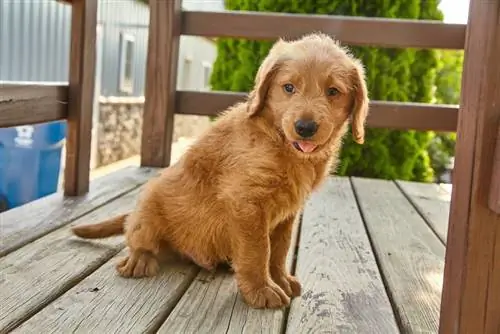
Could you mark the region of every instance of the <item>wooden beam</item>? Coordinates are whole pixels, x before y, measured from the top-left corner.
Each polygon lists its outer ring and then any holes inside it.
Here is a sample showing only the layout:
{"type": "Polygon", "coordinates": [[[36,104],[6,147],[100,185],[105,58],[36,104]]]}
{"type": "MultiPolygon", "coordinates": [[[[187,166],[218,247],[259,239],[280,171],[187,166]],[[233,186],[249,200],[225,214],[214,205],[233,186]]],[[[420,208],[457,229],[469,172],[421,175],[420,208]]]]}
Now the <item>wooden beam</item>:
{"type": "Polygon", "coordinates": [[[33,124],[61,120],[67,118],[68,90],[68,85],[63,83],[30,83],[22,82],[8,83],[0,82],[0,127],[8,127],[29,124],[33,124]]]}
{"type": "Polygon", "coordinates": [[[398,19],[351,17],[328,15],[316,15],[273,13],[229,11],[219,12],[195,11],[184,11],[182,21],[182,34],[209,37],[230,37],[257,40],[274,40],[280,37],[289,38],[295,38],[314,31],[320,31],[334,36],[345,44],[386,47],[406,48],[464,49],[466,25],[460,24],[446,24],[440,21],[433,21],[398,19]]]}
{"type": "Polygon", "coordinates": [[[72,0],[72,15],[70,57],[69,92],[68,119],[64,189],[66,195],[71,196],[81,195],[88,192],[89,184],[92,118],[95,78],[95,62],[97,15],[98,0],[72,0]]]}
{"type": "Polygon", "coordinates": [[[500,120],[500,96],[498,90],[500,80],[500,1],[471,0],[470,7],[462,88],[461,107],[458,119],[458,130],[453,188],[449,225],[441,311],[440,334],[480,333],[485,334],[498,334],[500,330],[500,215],[490,209],[488,203],[489,191],[492,180],[496,137],[500,120]]]}
{"type": "Polygon", "coordinates": [[[370,113],[367,118],[367,126],[373,128],[385,128],[405,130],[409,130],[455,132],[457,127],[458,110],[458,106],[420,103],[377,101],[372,101],[370,105],[370,113]]]}
{"type": "Polygon", "coordinates": [[[163,167],[168,166],[170,162],[174,120],[177,70],[181,22],[181,0],[153,0],[149,1],[150,9],[150,17],[146,80],[146,96],[144,111],[141,156],[141,166],[163,167]]]}
{"type": "Polygon", "coordinates": [[[494,211],[500,215],[500,123],[499,125],[496,140],[496,144],[495,155],[493,161],[493,165],[492,180],[490,188],[489,199],[489,203],[490,209],[494,211]]]}
{"type": "MultiPolygon", "coordinates": [[[[378,101],[372,101],[370,105],[370,112],[367,122],[367,126],[375,128],[409,129],[420,130],[431,130],[448,132],[452,132],[456,131],[458,111],[458,107],[450,105],[441,105],[417,103],[409,103],[378,101]]],[[[233,104],[245,100],[247,95],[246,93],[227,92],[208,92],[186,91],[178,91],[176,113],[187,115],[195,115],[214,116],[233,104]]]]}

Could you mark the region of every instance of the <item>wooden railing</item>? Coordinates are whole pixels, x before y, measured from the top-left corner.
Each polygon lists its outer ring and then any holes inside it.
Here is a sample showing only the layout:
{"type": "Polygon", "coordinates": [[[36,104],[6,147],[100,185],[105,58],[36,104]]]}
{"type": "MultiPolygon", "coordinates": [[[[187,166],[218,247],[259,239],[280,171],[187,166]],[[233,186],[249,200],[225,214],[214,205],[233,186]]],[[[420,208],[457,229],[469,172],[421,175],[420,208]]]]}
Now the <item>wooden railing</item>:
{"type": "Polygon", "coordinates": [[[32,124],[66,119],[68,124],[64,186],[65,194],[72,196],[87,193],[89,186],[89,177],[93,97],[95,77],[95,47],[98,0],[72,0],[72,15],[69,79],[67,84],[55,83],[0,83],[0,127],[7,127],[19,125],[32,124]]]}
{"type": "MultiPolygon", "coordinates": [[[[263,40],[274,40],[280,37],[293,38],[314,31],[321,31],[333,35],[344,43],[351,45],[369,45],[387,47],[400,47],[455,49],[463,49],[464,45],[466,26],[429,21],[272,13],[236,12],[211,12],[181,11],[180,0],[168,1],[150,1],[151,15],[146,82],[146,100],[142,146],[142,164],[150,166],[167,166],[170,161],[170,149],[173,131],[173,114],[184,114],[213,116],[235,102],[245,99],[247,93],[178,91],[175,85],[180,34],[213,37],[230,37],[263,40]]],[[[67,195],[79,195],[88,191],[88,182],[93,91],[95,67],[95,35],[97,0],[72,0],[72,14],[71,63],[69,84],[53,83],[36,83],[0,84],[0,127],[29,124],[68,119],[67,159],[65,173],[65,191],[67,195]]],[[[447,131],[456,131],[458,106],[377,101],[372,101],[367,123],[368,127],[447,131]]]]}
{"type": "Polygon", "coordinates": [[[345,44],[397,48],[457,49],[464,49],[466,25],[460,24],[445,24],[439,21],[355,17],[324,15],[291,14],[281,13],[231,11],[219,12],[193,11],[184,11],[181,18],[181,34],[198,36],[239,38],[253,40],[275,40],[279,38],[297,38],[307,33],[318,31],[334,36],[345,44]]]}
{"type": "Polygon", "coordinates": [[[493,161],[492,173],[490,190],[489,195],[489,203],[490,209],[494,211],[498,214],[500,214],[500,124],[499,124],[496,136],[495,147],[495,151],[493,161]]]}
{"type": "Polygon", "coordinates": [[[6,83],[0,82],[0,127],[8,127],[29,124],[33,124],[66,119],[68,114],[68,83],[30,83],[26,82],[6,83]]]}

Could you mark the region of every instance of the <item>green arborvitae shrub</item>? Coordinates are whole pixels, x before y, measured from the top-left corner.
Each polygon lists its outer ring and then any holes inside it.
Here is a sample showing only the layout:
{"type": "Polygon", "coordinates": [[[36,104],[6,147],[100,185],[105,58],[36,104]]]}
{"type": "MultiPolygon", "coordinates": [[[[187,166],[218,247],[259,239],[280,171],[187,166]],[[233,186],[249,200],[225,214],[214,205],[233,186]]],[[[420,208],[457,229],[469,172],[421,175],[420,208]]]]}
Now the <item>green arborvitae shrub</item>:
{"type": "MultiPolygon", "coordinates": [[[[428,149],[435,135],[431,132],[403,131],[383,129],[368,129],[364,146],[356,144],[350,136],[346,136],[337,173],[341,175],[347,175],[379,178],[424,181],[433,181],[434,174],[428,149]]],[[[438,69],[443,68],[439,51],[431,50],[401,49],[387,49],[368,47],[351,47],[353,53],[362,60],[366,67],[367,81],[371,100],[433,102],[435,93],[436,77],[438,69]]],[[[438,0],[397,0],[392,1],[380,0],[225,0],[225,8],[231,10],[241,10],[294,13],[329,14],[333,15],[442,20],[442,14],[438,9],[438,0]]],[[[242,91],[249,91],[253,84],[253,79],[258,68],[273,43],[233,39],[217,39],[218,56],[214,64],[211,85],[213,90],[242,91]]]]}
{"type": "MultiPolygon", "coordinates": [[[[436,84],[436,103],[445,104],[454,104],[458,105],[460,102],[460,94],[464,52],[461,50],[444,50],[439,52],[441,59],[441,65],[438,69],[436,84]]],[[[446,170],[452,156],[454,156],[455,150],[456,132],[450,133],[436,133],[429,146],[428,150],[431,157],[431,163],[436,175],[439,176],[446,170]]]]}

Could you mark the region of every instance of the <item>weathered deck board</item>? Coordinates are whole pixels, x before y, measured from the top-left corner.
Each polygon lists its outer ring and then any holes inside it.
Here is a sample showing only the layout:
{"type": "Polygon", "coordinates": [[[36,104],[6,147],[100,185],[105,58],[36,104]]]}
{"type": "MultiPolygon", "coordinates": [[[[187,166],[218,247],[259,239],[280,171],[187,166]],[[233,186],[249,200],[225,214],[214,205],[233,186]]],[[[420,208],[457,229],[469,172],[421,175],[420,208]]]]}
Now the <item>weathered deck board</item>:
{"type": "Polygon", "coordinates": [[[323,186],[308,202],[304,210],[296,268],[297,275],[303,285],[303,297],[293,301],[288,318],[287,333],[293,334],[299,332],[306,333],[385,333],[400,333],[376,263],[350,183],[348,178],[330,178],[323,186]]]}
{"type": "Polygon", "coordinates": [[[90,191],[87,195],[76,197],[64,197],[62,191],[0,214],[0,230],[2,234],[0,241],[0,257],[5,255],[42,236],[101,206],[127,192],[139,186],[159,172],[157,168],[142,168],[130,167],[97,179],[90,184],[90,191]]]}
{"type": "Polygon", "coordinates": [[[290,269],[296,266],[296,273],[303,286],[303,296],[294,300],[289,310],[257,310],[249,308],[239,295],[233,275],[222,269],[213,275],[187,263],[168,263],[159,277],[139,280],[120,278],[113,269],[124,246],[122,237],[88,241],[71,236],[68,226],[83,223],[95,223],[133,208],[142,183],[158,171],[130,170],[130,178],[114,176],[108,187],[123,188],[124,182],[130,190],[119,192],[82,213],[77,220],[69,224],[71,211],[60,204],[58,218],[66,223],[54,222],[59,228],[50,232],[45,231],[33,241],[0,258],[0,333],[6,333],[13,329],[15,333],[51,332],[56,333],[137,333],[141,332],[176,333],[318,333],[399,333],[398,322],[404,333],[437,333],[442,276],[444,264],[444,245],[430,226],[440,220],[439,207],[446,209],[446,193],[440,200],[440,192],[419,184],[355,178],[350,182],[348,178],[332,178],[308,201],[300,225],[296,224],[287,264],[290,269]]]}
{"type": "Polygon", "coordinates": [[[127,254],[128,250],[124,250],[41,311],[20,326],[14,333],[145,333],[154,332],[160,325],[194,278],[199,269],[195,266],[187,263],[173,262],[162,268],[161,274],[153,278],[135,279],[126,279],[118,276],[115,270],[115,265],[121,258],[127,254]]]}
{"type": "Polygon", "coordinates": [[[444,264],[445,247],[393,181],[353,178],[352,181],[383,275],[388,286],[402,326],[405,333],[437,333],[444,264]]]}
{"type": "Polygon", "coordinates": [[[431,184],[414,182],[400,181],[396,181],[399,186],[407,196],[444,244],[446,244],[448,227],[448,221],[450,208],[451,194],[438,184],[431,184]]]}
{"type": "MultiPolygon", "coordinates": [[[[233,275],[225,271],[219,270],[216,275],[211,274],[206,271],[201,271],[157,333],[163,334],[176,333],[216,333],[279,333],[283,331],[285,316],[284,310],[258,310],[250,308],[244,303],[238,291],[233,275]]],[[[297,221],[294,226],[293,237],[287,259],[287,266],[290,271],[293,266],[298,229],[300,225],[297,221]]]]}
{"type": "MultiPolygon", "coordinates": [[[[79,281],[95,270],[118,252],[123,246],[123,237],[117,237],[90,242],[79,239],[71,235],[69,226],[64,226],[0,259],[0,299],[2,303],[2,308],[9,311],[0,313],[0,333],[6,332],[22,322],[69,289],[79,281]]],[[[130,211],[135,204],[139,188],[78,219],[75,223],[96,223],[112,216],[130,211]]]]}

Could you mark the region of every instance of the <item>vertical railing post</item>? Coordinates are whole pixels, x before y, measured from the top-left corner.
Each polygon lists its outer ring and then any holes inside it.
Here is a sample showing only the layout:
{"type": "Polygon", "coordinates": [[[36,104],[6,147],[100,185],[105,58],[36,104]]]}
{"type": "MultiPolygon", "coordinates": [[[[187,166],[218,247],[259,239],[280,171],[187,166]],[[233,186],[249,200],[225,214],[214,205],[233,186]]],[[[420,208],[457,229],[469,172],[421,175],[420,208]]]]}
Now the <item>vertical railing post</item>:
{"type": "Polygon", "coordinates": [[[72,13],[70,55],[69,86],[68,125],[64,187],[65,195],[72,196],[81,195],[88,192],[89,186],[92,116],[94,97],[95,74],[96,36],[98,0],[72,0],[72,13]]]}
{"type": "Polygon", "coordinates": [[[492,182],[490,187],[489,200],[490,209],[494,211],[500,215],[500,119],[499,122],[496,138],[496,146],[494,158],[493,163],[492,182]]]}
{"type": "Polygon", "coordinates": [[[181,0],[149,0],[150,17],[145,92],[145,105],[144,109],[141,154],[141,166],[164,167],[169,165],[170,161],[173,132],[175,107],[177,70],[181,25],[181,0]]]}
{"type": "Polygon", "coordinates": [[[498,126],[500,121],[500,95],[498,91],[500,84],[500,1],[471,0],[465,54],[461,103],[458,122],[455,168],[448,234],[439,333],[444,334],[496,334],[500,333],[500,215],[491,210],[488,204],[489,191],[493,173],[493,159],[498,126]]]}

